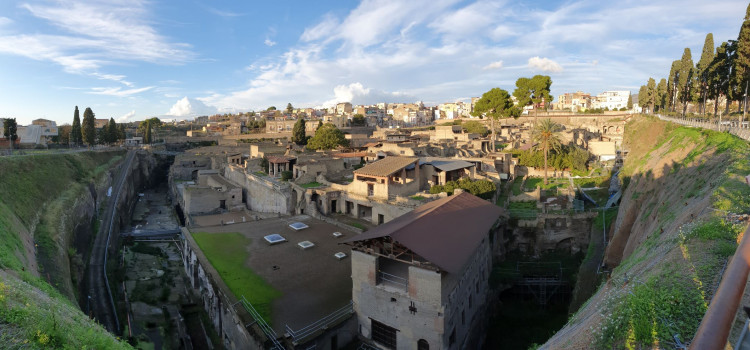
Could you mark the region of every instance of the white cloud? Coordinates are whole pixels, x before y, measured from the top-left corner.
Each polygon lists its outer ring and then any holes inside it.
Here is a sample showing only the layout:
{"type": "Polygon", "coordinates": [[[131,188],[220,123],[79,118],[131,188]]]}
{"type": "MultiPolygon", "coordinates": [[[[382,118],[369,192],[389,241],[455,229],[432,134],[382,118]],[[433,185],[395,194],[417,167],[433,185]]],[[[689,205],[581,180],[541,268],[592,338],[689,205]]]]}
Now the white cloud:
{"type": "Polygon", "coordinates": [[[417,99],[412,96],[407,94],[396,92],[389,92],[381,91],[364,87],[361,83],[357,82],[346,85],[339,85],[333,88],[334,98],[324,102],[321,106],[326,107],[334,106],[337,103],[350,102],[356,105],[369,105],[381,102],[397,102],[414,101],[417,99]]]}
{"type": "Polygon", "coordinates": [[[131,121],[136,115],[136,114],[135,110],[131,110],[131,111],[115,119],[116,122],[119,123],[123,123],[131,121]]]}
{"type": "Polygon", "coordinates": [[[493,62],[483,67],[483,70],[486,70],[499,69],[503,67],[503,61],[501,60],[499,61],[493,62]]]}
{"type": "Polygon", "coordinates": [[[145,91],[152,90],[153,86],[148,87],[124,90],[120,87],[96,87],[92,88],[88,93],[98,95],[104,95],[121,97],[125,97],[140,93],[145,91]]]}
{"type": "Polygon", "coordinates": [[[276,42],[271,40],[270,38],[266,38],[264,41],[264,45],[271,47],[276,45],[277,44],[276,42]]]}
{"type": "Polygon", "coordinates": [[[229,11],[221,10],[211,7],[206,7],[208,11],[216,15],[223,17],[238,17],[245,16],[245,14],[244,13],[240,13],[229,11]]]}
{"type": "Polygon", "coordinates": [[[528,63],[529,68],[533,70],[540,70],[544,72],[557,73],[561,72],[563,69],[561,65],[550,59],[546,58],[541,58],[537,56],[535,57],[529,58],[528,63]]]}
{"type": "Polygon", "coordinates": [[[171,108],[167,115],[171,116],[180,117],[190,117],[213,114],[217,112],[217,108],[209,106],[199,100],[185,97],[175,103],[171,108]]]}

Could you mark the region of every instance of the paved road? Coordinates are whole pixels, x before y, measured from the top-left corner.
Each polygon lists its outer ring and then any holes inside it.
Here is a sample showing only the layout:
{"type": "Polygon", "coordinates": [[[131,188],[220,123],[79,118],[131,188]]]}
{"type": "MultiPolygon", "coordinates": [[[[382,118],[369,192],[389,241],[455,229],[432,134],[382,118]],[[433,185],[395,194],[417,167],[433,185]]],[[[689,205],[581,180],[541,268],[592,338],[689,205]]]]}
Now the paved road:
{"type": "Polygon", "coordinates": [[[133,151],[129,151],[126,159],[121,168],[113,185],[112,197],[108,199],[106,209],[102,216],[99,231],[96,235],[92,249],[89,263],[85,278],[88,291],[87,313],[94,316],[96,320],[112,333],[119,333],[120,329],[110,292],[107,286],[107,282],[105,274],[106,251],[110,237],[112,226],[111,222],[119,195],[122,187],[128,174],[128,170],[136,153],[133,151]]]}

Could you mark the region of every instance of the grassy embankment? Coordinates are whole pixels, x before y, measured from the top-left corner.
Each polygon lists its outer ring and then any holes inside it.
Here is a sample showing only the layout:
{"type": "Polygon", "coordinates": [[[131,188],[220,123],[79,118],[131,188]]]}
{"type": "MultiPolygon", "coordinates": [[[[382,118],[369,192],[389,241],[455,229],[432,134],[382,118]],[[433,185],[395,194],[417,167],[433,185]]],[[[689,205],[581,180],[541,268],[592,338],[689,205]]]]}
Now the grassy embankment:
{"type": "Polygon", "coordinates": [[[271,305],[274,300],[282,295],[275,289],[245,265],[249,255],[246,248],[251,243],[250,239],[238,233],[208,233],[196,232],[191,235],[211,264],[217,271],[226,285],[237,298],[245,297],[268,323],[271,319],[271,305]]]}
{"type": "Polygon", "coordinates": [[[625,143],[631,152],[620,175],[626,188],[618,217],[618,223],[633,222],[622,261],[612,272],[609,280],[601,285],[597,293],[570,319],[563,336],[552,339],[551,346],[565,347],[585,341],[594,348],[646,348],[667,346],[675,343],[675,335],[683,344],[692,338],[718,283],[722,267],[735,250],[742,228],[728,221],[730,213],[750,213],[750,188],[743,181],[743,176],[750,173],[750,148],[747,142],[729,134],[679,126],[649,117],[635,117],[626,126],[625,143]]]}
{"type": "Polygon", "coordinates": [[[71,240],[67,226],[63,221],[68,209],[89,189],[89,184],[106,180],[106,170],[122,158],[122,152],[88,152],[75,154],[53,155],[40,155],[0,158],[0,343],[5,348],[46,348],[107,349],[130,348],[127,344],[117,341],[114,336],[83,314],[75,303],[70,280],[68,248],[71,240]],[[55,289],[46,280],[46,274],[56,267],[60,268],[49,274],[55,289]],[[37,259],[47,270],[40,267],[38,273],[34,269],[37,259]],[[35,240],[38,244],[35,257],[32,245],[35,240]]]}

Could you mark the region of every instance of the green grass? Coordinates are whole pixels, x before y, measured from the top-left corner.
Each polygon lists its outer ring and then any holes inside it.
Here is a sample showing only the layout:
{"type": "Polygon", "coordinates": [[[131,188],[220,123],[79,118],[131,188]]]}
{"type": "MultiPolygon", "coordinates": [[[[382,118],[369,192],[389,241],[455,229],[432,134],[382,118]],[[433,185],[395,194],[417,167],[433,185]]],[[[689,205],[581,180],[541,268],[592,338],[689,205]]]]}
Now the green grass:
{"type": "Polygon", "coordinates": [[[353,222],[355,223],[350,223],[350,226],[352,226],[356,228],[360,229],[364,231],[366,230],[366,227],[363,225],[359,223],[353,222]]]}
{"type": "Polygon", "coordinates": [[[195,232],[192,236],[202,251],[219,274],[224,282],[238,299],[244,296],[250,301],[263,318],[269,323],[271,319],[271,303],[282,294],[245,265],[249,255],[246,248],[250,243],[250,239],[238,233],[211,233],[195,232]]]}
{"type": "Polygon", "coordinates": [[[0,326],[3,330],[0,334],[0,343],[2,348],[21,349],[132,349],[127,343],[118,341],[114,336],[80,311],[77,306],[72,304],[47,283],[25,272],[19,274],[22,280],[10,275],[6,278],[0,278],[0,326]]]}
{"type": "Polygon", "coordinates": [[[523,178],[521,177],[516,177],[513,182],[511,187],[513,195],[516,196],[520,195],[522,193],[521,184],[522,186],[523,178]]]}
{"type": "Polygon", "coordinates": [[[618,213],[618,208],[610,208],[605,210],[603,215],[601,210],[598,211],[599,215],[594,219],[594,227],[599,230],[603,230],[605,221],[606,219],[606,225],[607,231],[611,226],[614,221],[618,213]]]}
{"type": "Polygon", "coordinates": [[[314,181],[315,182],[311,182],[304,184],[300,185],[301,187],[306,188],[313,188],[322,186],[322,184],[318,182],[314,181]]]}
{"type": "Polygon", "coordinates": [[[254,174],[258,176],[267,176],[267,174],[265,172],[261,171],[257,171],[252,174],[254,174]]]}
{"type": "Polygon", "coordinates": [[[424,196],[416,195],[415,196],[411,196],[410,198],[415,200],[419,200],[420,201],[425,199],[425,197],[424,196]]]}

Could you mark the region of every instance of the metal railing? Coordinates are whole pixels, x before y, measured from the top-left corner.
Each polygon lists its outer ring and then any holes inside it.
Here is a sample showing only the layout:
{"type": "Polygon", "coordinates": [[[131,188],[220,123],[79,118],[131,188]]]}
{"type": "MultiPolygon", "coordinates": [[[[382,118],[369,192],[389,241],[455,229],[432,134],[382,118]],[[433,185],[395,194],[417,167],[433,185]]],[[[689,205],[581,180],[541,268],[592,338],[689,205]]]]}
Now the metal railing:
{"type": "Polygon", "coordinates": [[[286,332],[291,336],[292,340],[295,344],[302,344],[306,340],[320,331],[327,329],[339,323],[353,314],[353,303],[351,300],[347,305],[300,329],[295,331],[287,325],[285,325],[286,332]]]}
{"type": "Polygon", "coordinates": [[[408,278],[401,277],[378,270],[377,277],[377,284],[392,284],[398,287],[404,288],[404,290],[408,290],[408,278]]]}
{"type": "Polygon", "coordinates": [[[715,120],[703,120],[699,119],[677,118],[664,116],[656,114],[660,119],[669,121],[686,126],[699,127],[719,131],[725,131],[744,139],[750,141],[750,126],[744,123],[729,121],[720,123],[715,120]]]}
{"type": "Polygon", "coordinates": [[[247,312],[250,313],[253,318],[258,326],[265,335],[272,343],[272,349],[285,350],[278,340],[278,336],[275,332],[268,324],[247,299],[243,295],[240,300],[240,301],[247,312]]]}
{"type": "Polygon", "coordinates": [[[723,349],[727,342],[737,311],[740,306],[750,271],[750,226],[748,226],[740,243],[723,276],[718,289],[713,297],[706,313],[702,320],[694,338],[690,345],[690,349],[723,349]]]}

